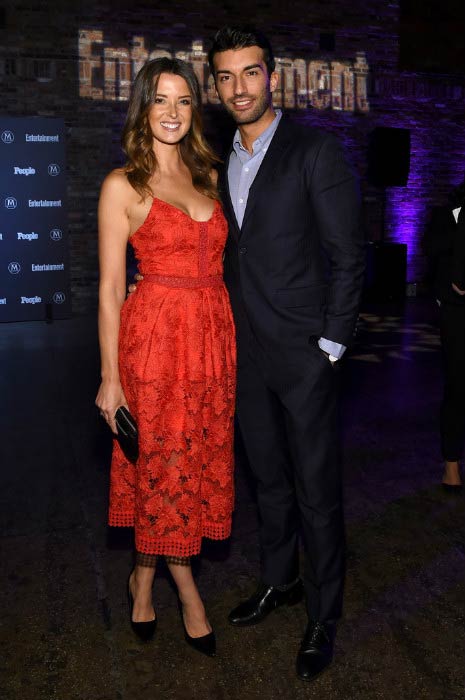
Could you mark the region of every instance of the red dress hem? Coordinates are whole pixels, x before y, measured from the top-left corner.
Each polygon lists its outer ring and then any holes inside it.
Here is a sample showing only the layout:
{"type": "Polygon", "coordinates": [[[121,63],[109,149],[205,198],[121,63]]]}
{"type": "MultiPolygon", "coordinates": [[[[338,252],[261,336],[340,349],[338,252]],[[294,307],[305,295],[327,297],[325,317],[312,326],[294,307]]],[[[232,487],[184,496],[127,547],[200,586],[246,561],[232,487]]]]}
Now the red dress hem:
{"type": "MultiPolygon", "coordinates": [[[[231,519],[225,524],[212,523],[206,523],[202,525],[202,534],[195,537],[181,538],[174,539],[167,536],[166,540],[163,538],[152,539],[142,536],[136,530],[135,539],[136,551],[149,555],[160,555],[178,557],[183,558],[196,555],[200,553],[203,538],[215,540],[223,540],[230,537],[232,528],[231,519]]],[[[113,527],[134,527],[134,514],[128,513],[115,513],[109,512],[108,524],[113,527]]]]}

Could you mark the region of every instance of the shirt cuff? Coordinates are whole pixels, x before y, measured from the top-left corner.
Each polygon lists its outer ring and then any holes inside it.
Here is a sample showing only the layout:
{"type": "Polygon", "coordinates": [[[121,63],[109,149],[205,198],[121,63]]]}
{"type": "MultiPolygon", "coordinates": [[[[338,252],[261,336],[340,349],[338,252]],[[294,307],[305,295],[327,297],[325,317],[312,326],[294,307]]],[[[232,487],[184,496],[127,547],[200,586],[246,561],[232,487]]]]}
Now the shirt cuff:
{"type": "Polygon", "coordinates": [[[318,340],[318,344],[321,350],[325,352],[329,355],[331,355],[337,359],[340,359],[343,355],[346,349],[346,346],[329,340],[322,337],[318,340]]]}

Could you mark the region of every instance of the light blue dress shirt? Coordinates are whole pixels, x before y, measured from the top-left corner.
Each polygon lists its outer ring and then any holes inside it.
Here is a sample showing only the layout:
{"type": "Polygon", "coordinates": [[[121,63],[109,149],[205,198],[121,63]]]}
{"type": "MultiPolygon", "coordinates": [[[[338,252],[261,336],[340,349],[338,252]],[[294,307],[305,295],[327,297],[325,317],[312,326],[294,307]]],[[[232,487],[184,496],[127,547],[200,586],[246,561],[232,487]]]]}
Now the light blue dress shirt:
{"type": "MultiPolygon", "coordinates": [[[[239,227],[242,225],[250,188],[256,176],[278,126],[282,116],[281,110],[276,110],[276,115],[273,121],[267,128],[252,144],[252,154],[242,144],[239,129],[236,130],[233,140],[233,149],[230,156],[228,167],[228,183],[232,204],[239,227]]],[[[325,338],[320,338],[318,342],[321,349],[329,355],[331,360],[336,360],[341,358],[346,348],[345,346],[325,338]]]]}
{"type": "Polygon", "coordinates": [[[281,110],[276,110],[276,115],[273,121],[261,135],[253,142],[251,154],[243,147],[239,130],[236,130],[233,141],[233,149],[230,156],[228,171],[228,178],[231,200],[239,227],[241,228],[248,199],[249,190],[256,176],[280,121],[282,116],[281,110]]]}

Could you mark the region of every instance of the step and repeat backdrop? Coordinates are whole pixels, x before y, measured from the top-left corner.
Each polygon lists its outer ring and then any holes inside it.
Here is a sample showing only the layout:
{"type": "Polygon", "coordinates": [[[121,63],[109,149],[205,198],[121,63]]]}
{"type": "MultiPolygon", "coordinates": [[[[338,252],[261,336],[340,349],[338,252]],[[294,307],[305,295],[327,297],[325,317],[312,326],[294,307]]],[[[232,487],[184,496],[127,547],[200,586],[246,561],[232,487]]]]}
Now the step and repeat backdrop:
{"type": "Polygon", "coordinates": [[[63,119],[34,117],[0,118],[0,321],[60,319],[69,317],[71,312],[67,228],[65,149],[64,123],[63,119]]]}

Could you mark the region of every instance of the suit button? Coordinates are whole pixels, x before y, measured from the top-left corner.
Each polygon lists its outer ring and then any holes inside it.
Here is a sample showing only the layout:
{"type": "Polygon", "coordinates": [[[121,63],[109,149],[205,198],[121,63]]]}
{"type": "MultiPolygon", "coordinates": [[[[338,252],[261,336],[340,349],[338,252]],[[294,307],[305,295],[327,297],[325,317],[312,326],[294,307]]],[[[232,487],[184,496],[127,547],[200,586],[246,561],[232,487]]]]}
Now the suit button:
{"type": "Polygon", "coordinates": [[[239,249],[239,253],[241,254],[245,254],[247,252],[247,248],[246,247],[242,247],[239,249]]]}

